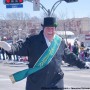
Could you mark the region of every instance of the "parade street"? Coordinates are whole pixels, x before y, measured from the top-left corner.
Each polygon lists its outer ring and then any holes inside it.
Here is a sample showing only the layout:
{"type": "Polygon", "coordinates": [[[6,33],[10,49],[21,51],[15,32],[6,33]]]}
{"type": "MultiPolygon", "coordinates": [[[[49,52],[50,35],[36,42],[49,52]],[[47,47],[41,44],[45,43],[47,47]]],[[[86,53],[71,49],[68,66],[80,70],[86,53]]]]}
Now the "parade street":
{"type": "MultiPolygon", "coordinates": [[[[79,69],[76,67],[69,67],[65,65],[62,65],[62,69],[64,73],[64,80],[65,86],[65,90],[90,90],[90,69],[79,69]]],[[[12,84],[11,80],[9,79],[9,75],[10,75],[16,72],[27,68],[27,66],[25,65],[20,65],[6,64],[0,63],[0,90],[25,90],[25,87],[26,79],[23,80],[16,83],[12,84]]]]}

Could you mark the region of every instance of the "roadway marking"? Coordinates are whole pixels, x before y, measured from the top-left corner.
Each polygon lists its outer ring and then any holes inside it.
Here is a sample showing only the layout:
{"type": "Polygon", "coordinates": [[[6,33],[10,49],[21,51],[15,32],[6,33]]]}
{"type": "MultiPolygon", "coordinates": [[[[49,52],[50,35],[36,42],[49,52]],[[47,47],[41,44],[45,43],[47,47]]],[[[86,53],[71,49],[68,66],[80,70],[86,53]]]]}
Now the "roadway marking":
{"type": "Polygon", "coordinates": [[[90,77],[90,75],[82,75],[79,77],[90,77]]]}
{"type": "MultiPolygon", "coordinates": [[[[87,82],[85,83],[89,82],[87,80],[75,79],[71,79],[71,81],[76,82],[87,82]]],[[[66,81],[69,81],[70,79],[65,78],[66,81]]]]}
{"type": "Polygon", "coordinates": [[[89,73],[82,73],[82,76],[80,73],[76,74],[78,73],[65,73],[66,76],[69,75],[81,77],[90,77],[90,75],[86,75],[89,73]]]}
{"type": "Polygon", "coordinates": [[[3,78],[5,79],[0,79],[0,81],[8,81],[9,80],[10,82],[10,79],[8,78],[3,78]]]}
{"type": "Polygon", "coordinates": [[[6,81],[10,80],[9,77],[8,77],[4,75],[0,75],[0,81],[6,81]]]}

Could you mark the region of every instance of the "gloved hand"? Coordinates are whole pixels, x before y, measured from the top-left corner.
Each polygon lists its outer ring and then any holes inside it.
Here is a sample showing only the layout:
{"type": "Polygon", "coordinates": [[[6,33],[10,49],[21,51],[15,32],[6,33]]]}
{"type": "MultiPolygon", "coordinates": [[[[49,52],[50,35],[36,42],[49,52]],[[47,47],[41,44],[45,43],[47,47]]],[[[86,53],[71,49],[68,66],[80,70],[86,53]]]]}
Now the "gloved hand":
{"type": "Polygon", "coordinates": [[[7,51],[10,51],[11,50],[11,46],[6,42],[4,41],[0,41],[0,47],[7,51]]]}
{"type": "Polygon", "coordinates": [[[85,68],[90,69],[90,62],[85,62],[85,68]]]}

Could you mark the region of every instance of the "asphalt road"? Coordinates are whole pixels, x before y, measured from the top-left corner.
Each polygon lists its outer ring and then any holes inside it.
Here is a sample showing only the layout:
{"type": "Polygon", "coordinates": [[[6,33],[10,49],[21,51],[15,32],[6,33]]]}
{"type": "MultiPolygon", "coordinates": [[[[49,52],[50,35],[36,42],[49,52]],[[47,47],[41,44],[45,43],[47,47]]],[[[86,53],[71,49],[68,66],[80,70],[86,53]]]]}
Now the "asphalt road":
{"type": "MultiPolygon", "coordinates": [[[[65,75],[64,76],[65,90],[90,90],[90,69],[80,69],[76,67],[68,67],[64,65],[65,66],[62,66],[63,71],[65,75]]],[[[18,65],[6,64],[0,63],[0,90],[25,90],[25,87],[26,79],[25,79],[14,84],[13,85],[9,78],[9,75],[16,72],[24,69],[28,67],[25,65],[18,65]]]]}
{"type": "Polygon", "coordinates": [[[76,67],[62,67],[64,74],[64,78],[65,88],[67,88],[67,90],[90,90],[90,69],[80,69],[76,67]]]}

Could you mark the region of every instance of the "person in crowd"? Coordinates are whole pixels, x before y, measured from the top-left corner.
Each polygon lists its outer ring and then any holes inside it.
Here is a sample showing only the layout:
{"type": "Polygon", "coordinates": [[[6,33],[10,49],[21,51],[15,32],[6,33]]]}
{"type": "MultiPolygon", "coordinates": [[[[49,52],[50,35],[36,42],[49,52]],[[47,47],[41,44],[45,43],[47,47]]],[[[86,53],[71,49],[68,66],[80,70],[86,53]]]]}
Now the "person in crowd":
{"type": "Polygon", "coordinates": [[[3,60],[5,60],[5,51],[2,47],[1,49],[1,52],[3,60]]]}
{"type": "Polygon", "coordinates": [[[68,43],[68,47],[70,50],[71,51],[72,51],[72,47],[71,43],[68,43]]]}
{"type": "Polygon", "coordinates": [[[84,54],[85,58],[84,60],[86,61],[90,61],[90,49],[88,48],[84,50],[84,54]]]}
{"type": "Polygon", "coordinates": [[[84,61],[85,57],[84,48],[80,48],[79,57],[80,59],[84,61]]]}
{"type": "Polygon", "coordinates": [[[13,55],[14,62],[15,61],[19,61],[18,55],[13,55]]]}
{"type": "Polygon", "coordinates": [[[80,46],[79,58],[83,60],[85,59],[85,55],[84,50],[85,52],[85,46],[83,41],[82,43],[81,41],[80,46]]]}
{"type": "Polygon", "coordinates": [[[10,60],[12,60],[12,57],[10,53],[6,51],[5,50],[6,54],[6,58],[10,60]]]}
{"type": "Polygon", "coordinates": [[[84,41],[83,43],[82,41],[80,46],[84,48],[85,48],[84,41]]]}
{"type": "Polygon", "coordinates": [[[16,43],[11,46],[7,43],[3,41],[0,41],[0,46],[6,50],[10,53],[15,54],[21,56],[28,56],[28,60],[29,62],[28,67],[29,67],[24,73],[23,71],[12,75],[17,77],[12,77],[14,82],[18,80],[21,80],[21,77],[27,77],[26,86],[26,90],[59,90],[64,90],[64,83],[63,79],[64,75],[63,71],[61,70],[61,66],[62,58],[63,56],[63,60],[71,65],[74,65],[78,67],[79,68],[90,68],[90,63],[88,63],[84,62],[77,57],[73,52],[71,52],[65,43],[65,41],[55,33],[55,32],[57,25],[56,18],[54,17],[45,17],[44,19],[44,23],[40,25],[42,25],[43,29],[38,35],[30,36],[32,37],[27,37],[25,41],[19,42],[16,43]]]}
{"type": "Polygon", "coordinates": [[[0,49],[0,61],[1,59],[1,47],[0,49]]]}
{"type": "Polygon", "coordinates": [[[72,49],[72,52],[78,56],[79,52],[79,47],[77,41],[75,41],[72,49]]]}

